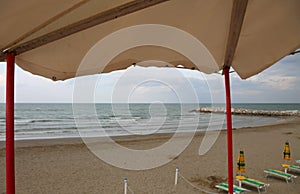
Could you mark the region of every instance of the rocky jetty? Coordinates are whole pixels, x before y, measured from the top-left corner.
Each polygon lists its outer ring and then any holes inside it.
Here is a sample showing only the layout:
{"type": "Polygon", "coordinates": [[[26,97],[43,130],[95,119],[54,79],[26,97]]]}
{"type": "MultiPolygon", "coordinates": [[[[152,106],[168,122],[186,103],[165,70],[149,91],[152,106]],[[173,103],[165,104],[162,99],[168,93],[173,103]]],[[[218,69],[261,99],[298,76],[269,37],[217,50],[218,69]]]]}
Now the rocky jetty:
{"type": "MultiPolygon", "coordinates": [[[[283,111],[273,110],[255,110],[249,109],[235,108],[231,108],[231,111],[233,115],[239,115],[258,116],[300,116],[300,111],[296,110],[287,110],[283,111]]],[[[196,109],[191,112],[213,113],[226,113],[226,109],[223,107],[201,107],[203,108],[196,109]]]]}

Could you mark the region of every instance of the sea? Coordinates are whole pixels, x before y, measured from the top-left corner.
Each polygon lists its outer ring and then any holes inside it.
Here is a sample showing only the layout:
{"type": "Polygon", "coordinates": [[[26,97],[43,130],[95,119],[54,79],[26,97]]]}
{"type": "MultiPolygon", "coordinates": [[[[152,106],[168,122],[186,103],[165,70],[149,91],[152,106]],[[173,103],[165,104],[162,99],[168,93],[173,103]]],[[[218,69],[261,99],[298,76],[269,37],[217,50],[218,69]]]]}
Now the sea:
{"type": "MultiPolygon", "coordinates": [[[[192,110],[202,107],[224,107],[224,104],[164,104],[160,103],[152,104],[143,103],[121,104],[83,104],[61,103],[17,103],[15,106],[15,137],[17,140],[30,139],[50,139],[79,137],[83,135],[92,137],[111,136],[144,135],[163,133],[191,132],[211,130],[221,130],[226,129],[226,118],[224,114],[217,114],[193,112],[192,110]]],[[[282,122],[287,117],[239,115],[233,115],[232,119],[233,123],[233,128],[239,128],[266,125],[282,122]]],[[[260,104],[232,104],[232,108],[239,108],[257,110],[285,110],[300,111],[300,104],[260,104]]],[[[0,141],[5,141],[5,103],[0,104],[0,141]]]]}

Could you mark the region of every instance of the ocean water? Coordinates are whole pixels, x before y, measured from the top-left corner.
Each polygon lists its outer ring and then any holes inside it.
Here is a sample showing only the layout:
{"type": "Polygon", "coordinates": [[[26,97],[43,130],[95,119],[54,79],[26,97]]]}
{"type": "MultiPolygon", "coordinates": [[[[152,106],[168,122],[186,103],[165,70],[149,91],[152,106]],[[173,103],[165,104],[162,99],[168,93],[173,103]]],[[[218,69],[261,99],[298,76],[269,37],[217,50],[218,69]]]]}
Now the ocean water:
{"type": "MultiPolygon", "coordinates": [[[[37,103],[31,104],[25,104],[19,103],[15,105],[15,135],[16,139],[42,139],[55,138],[78,137],[83,134],[93,137],[98,136],[144,135],[158,133],[191,132],[195,131],[216,130],[226,129],[225,115],[219,114],[196,113],[190,111],[202,107],[210,107],[210,104],[94,104],[78,104],[74,105],[70,104],[41,104],[37,103]]],[[[264,125],[278,122],[284,118],[265,116],[249,116],[233,115],[233,127],[235,128],[264,125]]],[[[300,104],[233,104],[232,108],[240,108],[260,110],[296,110],[300,111],[300,104]]],[[[0,141],[5,140],[5,104],[0,104],[0,141]]],[[[213,106],[223,107],[225,106],[220,104],[213,106]]]]}

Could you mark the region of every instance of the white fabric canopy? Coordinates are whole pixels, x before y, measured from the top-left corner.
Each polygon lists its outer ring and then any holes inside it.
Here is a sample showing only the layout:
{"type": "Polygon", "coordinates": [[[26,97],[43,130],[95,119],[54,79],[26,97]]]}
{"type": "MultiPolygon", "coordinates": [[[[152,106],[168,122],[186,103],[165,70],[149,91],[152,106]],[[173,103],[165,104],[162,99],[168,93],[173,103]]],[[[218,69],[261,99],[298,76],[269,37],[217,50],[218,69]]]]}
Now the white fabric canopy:
{"type": "MultiPolygon", "coordinates": [[[[175,66],[182,65],[187,68],[194,68],[206,73],[213,73],[223,68],[230,29],[233,0],[188,0],[170,0],[106,22],[28,51],[16,56],[16,63],[22,68],[32,73],[56,80],[63,80],[80,75],[107,72],[125,68],[135,63],[146,60],[160,60],[171,63],[175,66]],[[122,53],[116,57],[108,64],[100,64],[101,68],[90,65],[83,72],[78,72],[78,68],[84,56],[97,42],[114,32],[123,28],[142,24],[157,24],[170,26],[189,33],[205,46],[213,57],[217,65],[208,64],[196,64],[183,54],[167,48],[153,46],[136,47],[122,53]]],[[[259,73],[270,66],[283,57],[300,47],[300,0],[249,0],[235,52],[233,57],[232,66],[237,73],[244,79],[259,73]]],[[[35,0],[20,0],[6,1],[2,0],[0,10],[0,48],[4,50],[17,47],[21,44],[43,35],[115,7],[134,1],[124,0],[67,0],[63,1],[57,0],[45,0],[41,1],[35,0]]],[[[126,39],[134,40],[140,35],[131,33],[126,39]]],[[[199,51],[195,49],[192,54],[196,55],[199,51]]],[[[118,43],[114,46],[117,50],[118,43]]],[[[102,54],[106,52],[104,49],[102,54]]]]}

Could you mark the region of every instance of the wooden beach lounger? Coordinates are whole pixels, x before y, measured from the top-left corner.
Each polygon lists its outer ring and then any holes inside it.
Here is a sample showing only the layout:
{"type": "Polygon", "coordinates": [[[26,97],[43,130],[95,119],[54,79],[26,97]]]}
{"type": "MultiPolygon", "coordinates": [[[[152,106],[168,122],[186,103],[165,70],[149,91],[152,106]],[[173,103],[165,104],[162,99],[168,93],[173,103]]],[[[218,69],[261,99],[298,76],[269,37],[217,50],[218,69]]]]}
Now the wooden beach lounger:
{"type": "Polygon", "coordinates": [[[285,170],[285,174],[286,172],[287,174],[288,170],[292,170],[295,171],[300,172],[300,166],[294,165],[282,164],[282,166],[285,170]]]}
{"type": "Polygon", "coordinates": [[[297,178],[297,176],[287,173],[283,172],[284,171],[274,170],[265,170],[263,171],[267,174],[266,177],[268,177],[270,175],[276,176],[277,177],[284,178],[288,184],[289,181],[294,182],[294,178],[297,178]]]}
{"type": "Polygon", "coordinates": [[[258,191],[258,193],[265,192],[267,191],[267,187],[270,185],[257,180],[245,177],[237,176],[237,179],[236,179],[239,183],[240,188],[243,185],[241,184],[250,185],[248,186],[256,187],[258,191]]]}
{"type": "MultiPolygon", "coordinates": [[[[248,190],[234,185],[233,192],[235,194],[240,194],[250,191],[248,190]]],[[[228,184],[226,183],[221,183],[215,186],[217,188],[228,192],[229,188],[228,190],[228,184]]]]}

